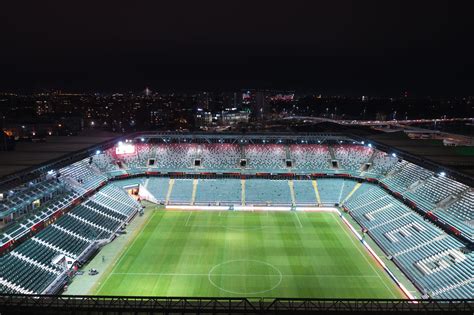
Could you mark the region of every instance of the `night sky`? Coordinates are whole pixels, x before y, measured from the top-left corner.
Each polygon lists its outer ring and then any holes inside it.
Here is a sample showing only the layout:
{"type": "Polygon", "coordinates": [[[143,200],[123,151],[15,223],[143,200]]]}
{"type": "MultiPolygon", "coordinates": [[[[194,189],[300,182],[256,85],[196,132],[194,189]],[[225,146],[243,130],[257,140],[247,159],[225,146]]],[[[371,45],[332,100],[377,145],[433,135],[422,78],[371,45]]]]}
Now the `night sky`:
{"type": "Polygon", "coordinates": [[[114,1],[36,1],[3,1],[0,12],[0,91],[28,91],[54,88],[75,91],[110,91],[143,89],[146,85],[154,89],[230,89],[246,87],[265,88],[312,89],[325,93],[398,95],[405,91],[421,95],[474,95],[474,20],[469,1],[408,1],[262,1],[121,1],[124,6],[114,1]]]}

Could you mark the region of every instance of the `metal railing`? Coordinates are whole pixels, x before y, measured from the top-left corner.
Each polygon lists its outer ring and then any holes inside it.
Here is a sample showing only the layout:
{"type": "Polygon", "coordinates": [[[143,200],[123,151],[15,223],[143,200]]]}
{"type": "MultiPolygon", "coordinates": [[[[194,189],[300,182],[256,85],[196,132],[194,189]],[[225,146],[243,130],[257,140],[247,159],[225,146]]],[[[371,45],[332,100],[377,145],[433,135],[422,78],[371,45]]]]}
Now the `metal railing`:
{"type": "Polygon", "coordinates": [[[64,295],[60,296],[48,295],[0,295],[0,312],[29,312],[34,313],[73,312],[77,314],[92,312],[104,314],[122,312],[130,313],[135,312],[144,312],[148,314],[169,313],[189,313],[212,314],[224,313],[231,314],[272,314],[283,313],[287,314],[302,313],[327,312],[433,312],[443,313],[447,312],[466,313],[472,314],[474,310],[474,300],[406,300],[384,299],[300,299],[272,298],[220,298],[198,297],[137,297],[115,296],[76,296],[64,295]]]}

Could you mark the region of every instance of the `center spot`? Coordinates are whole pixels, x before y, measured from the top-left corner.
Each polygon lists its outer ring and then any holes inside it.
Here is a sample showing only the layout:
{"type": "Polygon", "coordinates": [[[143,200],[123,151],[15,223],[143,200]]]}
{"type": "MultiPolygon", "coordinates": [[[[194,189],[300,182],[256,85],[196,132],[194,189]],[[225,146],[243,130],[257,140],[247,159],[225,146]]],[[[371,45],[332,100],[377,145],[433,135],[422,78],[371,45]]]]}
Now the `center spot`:
{"type": "Polygon", "coordinates": [[[269,263],[256,260],[230,260],[214,266],[209,272],[208,277],[211,284],[222,291],[233,294],[246,295],[253,295],[268,292],[278,287],[282,280],[282,274],[276,267],[269,263]]]}

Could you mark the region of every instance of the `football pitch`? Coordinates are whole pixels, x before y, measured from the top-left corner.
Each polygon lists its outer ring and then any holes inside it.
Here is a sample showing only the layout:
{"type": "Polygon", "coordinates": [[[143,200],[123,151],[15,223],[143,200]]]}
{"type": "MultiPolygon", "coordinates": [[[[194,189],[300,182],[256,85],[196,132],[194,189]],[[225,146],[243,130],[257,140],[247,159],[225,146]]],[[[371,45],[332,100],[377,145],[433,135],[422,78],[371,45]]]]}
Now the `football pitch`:
{"type": "Polygon", "coordinates": [[[97,295],[220,297],[351,298],[404,298],[403,294],[369,254],[335,213],[317,212],[267,212],[209,211],[168,211],[160,210],[153,213],[141,231],[131,242],[108,273],[104,275],[95,291],[97,295]]]}

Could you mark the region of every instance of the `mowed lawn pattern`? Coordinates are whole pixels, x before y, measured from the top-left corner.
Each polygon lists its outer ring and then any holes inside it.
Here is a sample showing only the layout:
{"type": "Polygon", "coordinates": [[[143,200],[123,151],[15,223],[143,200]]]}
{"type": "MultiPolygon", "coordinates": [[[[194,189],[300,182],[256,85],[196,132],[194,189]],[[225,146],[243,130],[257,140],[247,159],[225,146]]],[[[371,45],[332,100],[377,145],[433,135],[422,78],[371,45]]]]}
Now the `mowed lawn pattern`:
{"type": "Polygon", "coordinates": [[[325,298],[403,298],[401,292],[354,237],[335,213],[296,212],[177,211],[156,211],[139,234],[120,257],[109,274],[104,275],[95,294],[104,295],[231,297],[238,296],[252,297],[325,298]]]}

